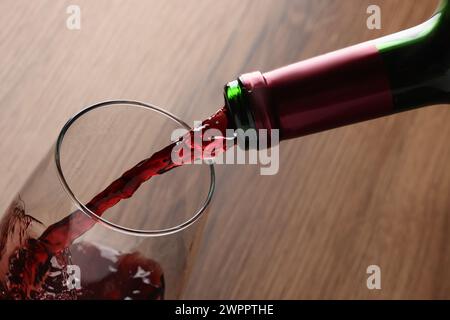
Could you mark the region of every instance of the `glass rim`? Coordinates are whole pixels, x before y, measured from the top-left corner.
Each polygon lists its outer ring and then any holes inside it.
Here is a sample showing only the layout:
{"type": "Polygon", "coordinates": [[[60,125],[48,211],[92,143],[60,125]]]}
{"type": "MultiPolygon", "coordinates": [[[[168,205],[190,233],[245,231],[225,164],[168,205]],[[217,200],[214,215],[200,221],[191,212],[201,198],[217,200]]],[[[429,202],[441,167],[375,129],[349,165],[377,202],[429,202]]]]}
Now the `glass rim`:
{"type": "Polygon", "coordinates": [[[96,214],[82,203],[75,195],[68,183],[64,175],[61,163],[61,158],[60,156],[62,143],[67,132],[74,123],[85,114],[93,110],[109,106],[120,105],[130,105],[156,112],[171,119],[186,129],[191,131],[191,127],[188,124],[171,113],[157,106],[147,103],[131,100],[109,100],[94,104],[83,109],[74,115],[65,123],[58,136],[56,143],[54,158],[58,176],[64,190],[79,209],[85,214],[99,223],[112,230],[129,235],[145,237],[155,237],[173,234],[183,230],[195,223],[201,216],[210,203],[215,190],[215,172],[213,163],[208,163],[210,170],[210,185],[206,198],[200,207],[192,217],[177,225],[169,228],[157,229],[137,229],[125,227],[110,221],[96,214]]]}

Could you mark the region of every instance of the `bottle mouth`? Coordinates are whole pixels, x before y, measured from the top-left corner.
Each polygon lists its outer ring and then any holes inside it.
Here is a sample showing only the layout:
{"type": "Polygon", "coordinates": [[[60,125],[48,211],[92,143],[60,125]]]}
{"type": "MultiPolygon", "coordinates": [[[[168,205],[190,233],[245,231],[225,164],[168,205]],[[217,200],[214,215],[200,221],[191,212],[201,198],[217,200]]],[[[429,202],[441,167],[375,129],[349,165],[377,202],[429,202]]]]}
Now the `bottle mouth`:
{"type": "Polygon", "coordinates": [[[236,137],[239,147],[245,150],[249,150],[251,146],[258,146],[258,138],[256,134],[252,135],[253,134],[248,135],[248,130],[256,130],[256,123],[250,108],[249,107],[249,101],[247,96],[247,92],[240,80],[235,80],[225,85],[224,95],[226,104],[234,124],[232,129],[236,129],[236,137]]]}
{"type": "Polygon", "coordinates": [[[226,105],[229,110],[235,126],[234,130],[235,129],[241,129],[245,131],[249,129],[255,129],[255,122],[249,108],[245,107],[248,105],[248,100],[245,94],[245,90],[239,80],[235,80],[225,85],[224,93],[225,97],[226,105]]]}
{"type": "Polygon", "coordinates": [[[74,191],[64,173],[61,157],[62,146],[67,133],[72,126],[81,118],[88,113],[97,109],[122,105],[128,105],[141,108],[158,113],[158,114],[168,118],[173,121],[181,127],[187,130],[192,129],[189,125],[172,114],[165,110],[156,106],[142,102],[126,100],[114,100],[97,103],[82,110],[69,119],[62,129],[57,139],[55,148],[54,159],[56,166],[58,177],[64,190],[79,210],[100,224],[105,226],[110,229],[122,233],[135,236],[148,237],[155,237],[173,234],[183,230],[194,224],[200,218],[211,201],[215,188],[215,173],[213,163],[206,164],[209,168],[209,188],[205,188],[206,196],[196,212],[191,213],[190,218],[176,225],[165,228],[157,229],[139,229],[127,227],[111,221],[97,214],[88,208],[79,198],[74,191]]]}

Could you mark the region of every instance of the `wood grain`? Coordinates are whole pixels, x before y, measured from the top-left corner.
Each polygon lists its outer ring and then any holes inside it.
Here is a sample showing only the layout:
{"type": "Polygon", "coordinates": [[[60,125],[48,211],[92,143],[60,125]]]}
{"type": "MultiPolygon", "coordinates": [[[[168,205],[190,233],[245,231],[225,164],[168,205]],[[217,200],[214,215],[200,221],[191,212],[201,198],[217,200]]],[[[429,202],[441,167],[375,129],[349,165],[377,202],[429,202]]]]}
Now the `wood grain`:
{"type": "MultiPolygon", "coordinates": [[[[218,186],[185,298],[313,299],[320,298],[342,299],[450,298],[450,125],[450,109],[446,106],[436,106],[326,132],[283,143],[280,149],[280,172],[274,176],[260,176],[256,166],[218,166],[218,186]],[[366,287],[366,268],[373,263],[382,268],[382,290],[369,291],[366,287]]],[[[388,0],[334,0],[190,1],[98,0],[94,1],[2,0],[0,10],[4,15],[0,22],[0,188],[0,213],[4,210],[20,187],[53,143],[62,125],[71,115],[85,106],[103,100],[126,98],[151,102],[164,107],[190,123],[208,116],[222,104],[222,85],[244,72],[258,70],[263,71],[362,41],[372,39],[415,25],[429,17],[436,5],[436,1],[388,0]],[[82,12],[82,30],[72,32],[65,27],[66,7],[73,3],[80,5],[82,12]],[[366,9],[369,4],[378,4],[382,10],[382,30],[366,29],[366,9]]]]}

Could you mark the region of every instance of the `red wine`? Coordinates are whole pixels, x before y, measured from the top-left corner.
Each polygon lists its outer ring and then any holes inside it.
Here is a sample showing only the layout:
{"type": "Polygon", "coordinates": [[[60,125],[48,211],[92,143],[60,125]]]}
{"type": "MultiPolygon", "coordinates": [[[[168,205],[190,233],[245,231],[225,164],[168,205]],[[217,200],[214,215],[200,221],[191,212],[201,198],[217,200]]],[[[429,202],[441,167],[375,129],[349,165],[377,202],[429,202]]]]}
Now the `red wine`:
{"type": "Polygon", "coordinates": [[[137,252],[126,254],[122,254],[110,248],[102,247],[84,242],[73,244],[62,252],[52,256],[37,271],[34,285],[23,285],[24,278],[23,274],[30,270],[29,260],[33,261],[39,250],[37,246],[39,242],[35,239],[29,239],[26,244],[16,251],[9,261],[9,271],[8,288],[0,288],[0,297],[4,299],[59,299],[70,300],[75,299],[82,300],[95,299],[99,300],[110,299],[126,299],[141,300],[146,299],[159,300],[164,298],[164,278],[161,266],[156,262],[142,256],[137,252]],[[70,275],[68,270],[72,266],[77,266],[83,276],[79,279],[81,283],[78,289],[69,287],[68,282],[70,275]]]}
{"type": "MultiPolygon", "coordinates": [[[[13,299],[71,299],[162,299],[164,295],[164,279],[162,267],[156,262],[141,256],[137,253],[123,254],[108,248],[101,248],[92,244],[73,242],[95,225],[95,221],[80,211],[76,211],[50,226],[37,238],[20,239],[20,245],[9,258],[7,280],[3,285],[0,281],[0,298],[13,299]],[[67,285],[67,268],[69,264],[78,265],[84,274],[97,275],[94,279],[82,279],[81,290],[68,290],[67,285]]],[[[201,131],[201,144],[197,145],[194,135],[199,130],[191,130],[188,134],[190,139],[182,138],[178,141],[167,146],[130,169],[87,203],[87,207],[99,216],[122,200],[130,198],[142,184],[154,176],[163,174],[183,164],[192,162],[198,154],[201,159],[208,149],[213,149],[212,156],[225,150],[226,146],[224,142],[225,132],[229,125],[227,108],[223,108],[202,123],[201,130],[214,129],[221,131],[222,137],[213,137],[203,142],[203,131],[201,131]],[[179,161],[173,162],[172,152],[177,146],[179,161]],[[188,145],[179,146],[187,141],[188,145]]],[[[19,217],[24,221],[18,221],[26,226],[33,218],[25,214],[23,207],[16,203],[10,210],[15,216],[9,215],[2,228],[2,240],[0,244],[0,251],[4,245],[5,240],[11,232],[17,232],[18,227],[11,226],[11,221],[17,223],[14,217],[19,217]]]]}

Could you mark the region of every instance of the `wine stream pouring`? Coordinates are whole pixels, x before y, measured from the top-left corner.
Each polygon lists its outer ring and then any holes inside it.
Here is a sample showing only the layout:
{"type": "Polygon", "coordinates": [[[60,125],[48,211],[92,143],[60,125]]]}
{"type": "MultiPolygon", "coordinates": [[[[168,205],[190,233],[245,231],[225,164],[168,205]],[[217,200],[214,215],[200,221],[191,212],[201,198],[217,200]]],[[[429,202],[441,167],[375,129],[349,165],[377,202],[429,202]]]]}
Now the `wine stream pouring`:
{"type": "MultiPolygon", "coordinates": [[[[241,133],[250,130],[279,130],[279,140],[290,139],[350,124],[430,105],[450,102],[450,8],[448,0],[443,0],[436,12],[429,20],[418,26],[395,34],[340,50],[264,73],[256,72],[245,74],[225,86],[225,107],[203,122],[201,127],[216,129],[225,135],[225,129],[241,129],[241,133]]],[[[30,298],[30,292],[38,291],[48,272],[50,257],[60,255],[80,236],[90,230],[107,210],[122,200],[132,197],[135,191],[145,182],[154,176],[162,174],[179,166],[171,157],[173,149],[181,144],[181,140],[164,148],[149,158],[142,161],[126,172],[86,204],[80,204],[81,209],[48,227],[38,238],[32,239],[14,255],[10,261],[8,280],[0,286],[0,296],[30,298]]],[[[141,264],[157,270],[154,285],[145,288],[146,294],[137,298],[162,298],[164,289],[161,268],[154,262],[141,260],[141,264]]],[[[190,142],[184,145],[189,150],[204,150],[227,140],[217,136],[200,145],[190,142]]],[[[181,228],[162,231],[162,234],[174,232],[190,225],[186,223],[181,228]]],[[[139,235],[158,235],[158,232],[146,234],[132,231],[128,233],[139,235]]],[[[182,150],[180,156],[186,160],[196,160],[184,154],[182,150]]],[[[237,137],[241,140],[254,136],[258,140],[258,135],[237,137]]],[[[114,229],[128,231],[114,225],[108,225],[114,229]]],[[[215,154],[225,151],[223,146],[215,154]]],[[[184,136],[189,137],[195,130],[184,136]]],[[[38,298],[43,296],[35,293],[38,298]]]]}

